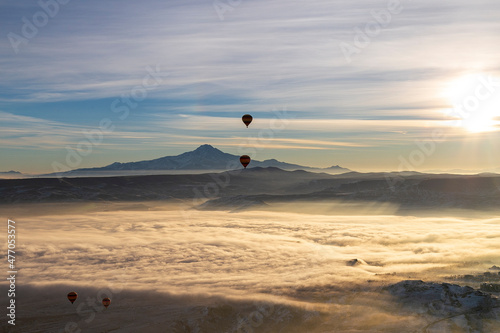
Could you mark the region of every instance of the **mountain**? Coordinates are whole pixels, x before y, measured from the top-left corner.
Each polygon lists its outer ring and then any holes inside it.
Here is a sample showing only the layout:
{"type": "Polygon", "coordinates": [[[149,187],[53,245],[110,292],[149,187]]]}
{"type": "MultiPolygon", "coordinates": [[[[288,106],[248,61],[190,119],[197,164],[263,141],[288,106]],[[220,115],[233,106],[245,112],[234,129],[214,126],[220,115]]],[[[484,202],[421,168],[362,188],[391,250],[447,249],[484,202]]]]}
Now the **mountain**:
{"type": "MultiPolygon", "coordinates": [[[[106,172],[106,175],[110,175],[110,172],[125,171],[135,171],[133,172],[148,170],[152,171],[165,170],[228,170],[240,168],[239,160],[239,156],[226,153],[210,145],[206,144],[200,146],[193,151],[187,152],[174,156],[167,156],[157,159],[124,163],[116,162],[103,167],[91,168],[83,168],[61,173],[66,176],[90,175],[93,173],[106,172]]],[[[351,170],[337,166],[324,169],[308,167],[279,161],[275,159],[269,159],[264,161],[252,160],[248,168],[263,167],[276,167],[285,170],[293,170],[324,171],[330,173],[341,173],[348,172],[351,170]]]]}
{"type": "Polygon", "coordinates": [[[0,178],[22,178],[24,175],[20,172],[10,170],[12,171],[0,172],[0,178]]]}
{"type": "Polygon", "coordinates": [[[19,173],[21,172],[11,170],[11,171],[4,172],[0,172],[0,175],[6,174],[9,175],[20,175],[23,173],[19,173]]]}
{"type": "Polygon", "coordinates": [[[117,162],[101,168],[81,169],[77,169],[82,171],[97,170],[213,170],[226,169],[229,164],[234,163],[237,156],[225,153],[207,144],[199,146],[196,150],[188,152],[175,156],[168,156],[156,159],[136,162],[122,163],[117,162]]]}
{"type": "Polygon", "coordinates": [[[281,162],[275,159],[269,159],[261,162],[259,161],[252,161],[250,166],[248,167],[274,167],[279,168],[284,170],[297,169],[311,169],[308,167],[302,166],[300,165],[292,164],[284,162],[281,162]]]}
{"type": "Polygon", "coordinates": [[[335,165],[335,166],[328,167],[323,169],[328,172],[335,171],[336,173],[340,173],[351,172],[351,170],[346,168],[340,167],[339,165],[335,165]]]}

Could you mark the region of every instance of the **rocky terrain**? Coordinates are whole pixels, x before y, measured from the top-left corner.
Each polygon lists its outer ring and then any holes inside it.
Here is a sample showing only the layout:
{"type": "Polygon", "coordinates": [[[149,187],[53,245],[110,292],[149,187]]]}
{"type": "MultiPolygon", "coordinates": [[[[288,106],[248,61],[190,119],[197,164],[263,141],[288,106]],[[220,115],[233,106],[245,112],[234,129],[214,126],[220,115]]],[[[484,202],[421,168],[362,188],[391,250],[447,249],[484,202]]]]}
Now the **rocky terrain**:
{"type": "Polygon", "coordinates": [[[493,296],[489,293],[474,289],[468,286],[462,286],[446,283],[440,283],[424,282],[420,280],[406,280],[386,287],[390,294],[394,296],[397,301],[403,305],[406,311],[415,312],[432,322],[423,328],[423,332],[434,332],[434,328],[441,332],[493,332],[493,327],[496,329],[500,328],[500,302],[498,298],[493,296]]]}
{"type": "Polygon", "coordinates": [[[164,200],[184,200],[189,204],[204,210],[222,210],[235,211],[283,203],[306,202],[355,203],[372,202],[379,205],[386,203],[397,205],[401,211],[406,210],[460,208],[486,212],[497,208],[500,197],[500,175],[476,175],[472,176],[380,173],[374,174],[348,173],[340,175],[307,172],[302,170],[290,171],[270,167],[241,170],[234,170],[220,173],[108,177],[9,179],[0,179],[0,203],[74,202],[135,201],[164,200]]]}

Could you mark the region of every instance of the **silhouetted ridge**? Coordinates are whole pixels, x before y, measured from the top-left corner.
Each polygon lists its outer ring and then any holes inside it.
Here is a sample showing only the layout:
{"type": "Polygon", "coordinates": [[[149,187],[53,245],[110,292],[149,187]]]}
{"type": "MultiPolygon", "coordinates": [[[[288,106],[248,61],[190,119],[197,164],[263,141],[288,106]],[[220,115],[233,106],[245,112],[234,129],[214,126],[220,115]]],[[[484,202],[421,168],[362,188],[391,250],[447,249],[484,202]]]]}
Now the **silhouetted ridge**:
{"type": "MultiPolygon", "coordinates": [[[[216,148],[209,144],[204,144],[191,151],[174,156],[167,156],[151,160],[147,160],[135,162],[115,162],[103,167],[78,169],[62,173],[64,175],[72,176],[77,175],[91,175],[95,172],[101,172],[120,171],[122,176],[123,171],[136,171],[152,170],[156,171],[167,170],[232,170],[241,168],[239,160],[240,156],[226,153],[216,148]]],[[[327,169],[313,168],[279,161],[275,159],[268,159],[262,162],[253,158],[247,169],[253,169],[257,167],[274,167],[283,170],[297,170],[316,171],[327,170],[327,169]]],[[[351,170],[338,167],[333,170],[337,173],[343,173],[351,170]]],[[[46,176],[54,175],[53,173],[46,176]]]]}

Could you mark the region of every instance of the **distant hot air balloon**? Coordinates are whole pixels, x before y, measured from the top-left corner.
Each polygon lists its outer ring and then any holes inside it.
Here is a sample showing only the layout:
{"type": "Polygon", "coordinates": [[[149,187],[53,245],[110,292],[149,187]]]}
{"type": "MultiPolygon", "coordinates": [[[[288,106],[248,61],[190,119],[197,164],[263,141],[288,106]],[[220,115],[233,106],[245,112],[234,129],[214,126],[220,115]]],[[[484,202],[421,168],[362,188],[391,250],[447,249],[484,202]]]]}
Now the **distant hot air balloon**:
{"type": "Polygon", "coordinates": [[[67,297],[69,301],[73,304],[77,298],[78,296],[79,295],[75,292],[71,292],[67,294],[67,297]]]}
{"type": "Polygon", "coordinates": [[[242,155],[240,158],[240,162],[244,167],[245,169],[249,163],[250,163],[251,159],[248,155],[242,155]]]}
{"type": "Polygon", "coordinates": [[[103,306],[106,308],[110,305],[111,301],[109,297],[108,299],[107,297],[103,299],[102,302],[103,306]]]}
{"type": "Polygon", "coordinates": [[[252,122],[253,118],[251,115],[247,114],[246,114],[242,116],[242,120],[245,124],[248,129],[248,125],[252,122]]]}

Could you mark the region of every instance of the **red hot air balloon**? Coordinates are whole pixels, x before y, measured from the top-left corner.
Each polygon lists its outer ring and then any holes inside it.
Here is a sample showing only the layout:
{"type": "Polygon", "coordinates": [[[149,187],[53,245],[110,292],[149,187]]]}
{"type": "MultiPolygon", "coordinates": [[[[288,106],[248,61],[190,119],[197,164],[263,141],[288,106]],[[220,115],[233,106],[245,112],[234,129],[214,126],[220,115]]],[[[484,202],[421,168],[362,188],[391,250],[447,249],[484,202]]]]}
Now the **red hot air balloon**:
{"type": "Polygon", "coordinates": [[[246,114],[242,116],[242,120],[248,129],[249,124],[252,122],[253,118],[251,115],[247,114],[246,114]]]}
{"type": "Polygon", "coordinates": [[[250,163],[251,159],[248,155],[242,155],[240,158],[240,162],[243,166],[245,169],[249,163],[250,163]]]}
{"type": "Polygon", "coordinates": [[[109,297],[108,299],[107,297],[103,299],[102,302],[103,306],[106,308],[110,305],[111,301],[109,297]]]}
{"type": "Polygon", "coordinates": [[[71,292],[67,294],[67,297],[69,301],[73,304],[77,298],[78,296],[79,295],[75,292],[71,292]]]}

